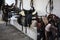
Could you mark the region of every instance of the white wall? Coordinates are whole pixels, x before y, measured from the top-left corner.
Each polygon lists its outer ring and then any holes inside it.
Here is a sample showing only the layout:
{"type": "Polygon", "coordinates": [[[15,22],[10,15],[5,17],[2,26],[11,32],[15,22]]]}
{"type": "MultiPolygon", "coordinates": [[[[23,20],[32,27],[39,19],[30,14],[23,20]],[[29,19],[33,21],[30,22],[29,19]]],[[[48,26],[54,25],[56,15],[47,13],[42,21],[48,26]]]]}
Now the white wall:
{"type": "Polygon", "coordinates": [[[54,0],[54,8],[53,13],[60,17],[60,0],[54,0]]]}
{"type": "MultiPolygon", "coordinates": [[[[39,13],[41,14],[38,15],[45,15],[46,13],[45,9],[46,11],[46,6],[49,0],[35,0],[34,4],[35,2],[35,8],[38,12],[39,13]],[[42,13],[40,13],[40,12],[41,12],[42,13]]],[[[53,0],[54,9],[53,10],[53,14],[55,14],[60,17],[60,0],[53,0]]]]}
{"type": "Polygon", "coordinates": [[[45,15],[46,13],[46,6],[49,0],[35,0],[34,3],[35,8],[38,13],[38,15],[45,15]]]}
{"type": "Polygon", "coordinates": [[[17,5],[18,9],[20,6],[20,0],[18,0],[17,5]]]}
{"type": "Polygon", "coordinates": [[[11,5],[13,2],[15,5],[15,0],[5,0],[5,4],[11,5]]]}
{"type": "MultiPolygon", "coordinates": [[[[38,15],[45,15],[46,13],[46,6],[49,0],[34,0],[34,6],[36,10],[38,13],[38,15]]],[[[60,11],[60,0],[53,0],[54,4],[54,8],[53,13],[60,17],[60,13],[59,15],[60,11]]],[[[23,0],[23,4],[25,9],[28,9],[28,6],[30,9],[29,5],[30,6],[29,2],[30,3],[29,1],[23,0]]],[[[6,4],[7,2],[10,6],[13,2],[14,3],[16,2],[13,0],[6,0],[6,4]]],[[[19,6],[19,0],[18,1],[18,8],[19,6]]]]}
{"type": "MultiPolygon", "coordinates": [[[[34,0],[34,6],[36,10],[38,13],[38,15],[45,15],[46,13],[46,6],[49,0],[34,0]]],[[[25,1],[27,0],[23,0],[23,8],[29,10],[30,6],[29,8],[30,4],[30,1],[29,0],[25,1]]]]}

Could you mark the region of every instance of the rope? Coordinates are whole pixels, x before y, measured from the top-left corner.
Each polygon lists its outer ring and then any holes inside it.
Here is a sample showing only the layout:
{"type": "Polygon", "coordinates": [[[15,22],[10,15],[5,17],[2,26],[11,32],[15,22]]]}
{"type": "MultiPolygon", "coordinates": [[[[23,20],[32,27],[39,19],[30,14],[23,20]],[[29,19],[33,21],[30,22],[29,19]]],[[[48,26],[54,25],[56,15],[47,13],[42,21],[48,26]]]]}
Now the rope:
{"type": "Polygon", "coordinates": [[[33,6],[33,0],[31,0],[31,4],[30,4],[32,8],[33,6]]]}
{"type": "Polygon", "coordinates": [[[49,0],[47,6],[46,7],[46,11],[48,14],[47,10],[48,4],[50,8],[50,14],[53,10],[53,0],[49,0]]]}
{"type": "Polygon", "coordinates": [[[15,5],[17,8],[17,2],[18,4],[17,0],[15,0],[15,5]]]}
{"type": "Polygon", "coordinates": [[[22,0],[20,0],[20,11],[21,9],[22,0]]]}

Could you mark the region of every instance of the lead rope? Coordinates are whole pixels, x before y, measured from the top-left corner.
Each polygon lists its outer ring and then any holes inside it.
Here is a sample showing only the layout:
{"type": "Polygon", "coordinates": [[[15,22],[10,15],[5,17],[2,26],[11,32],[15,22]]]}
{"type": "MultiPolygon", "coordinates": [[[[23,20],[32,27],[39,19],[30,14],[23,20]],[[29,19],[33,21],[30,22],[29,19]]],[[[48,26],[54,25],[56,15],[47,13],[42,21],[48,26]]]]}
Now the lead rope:
{"type": "Polygon", "coordinates": [[[19,7],[21,11],[21,8],[22,0],[20,0],[20,4],[19,7]]]}
{"type": "Polygon", "coordinates": [[[51,11],[52,12],[54,7],[53,6],[53,0],[49,0],[47,5],[46,8],[46,12],[49,13],[47,10],[49,4],[49,8],[51,8],[49,10],[51,15],[51,11]]]}
{"type": "Polygon", "coordinates": [[[53,10],[53,0],[50,0],[50,14],[53,10]]]}
{"type": "Polygon", "coordinates": [[[17,5],[18,1],[16,0],[15,1],[15,7],[17,7],[17,5]]]}
{"type": "Polygon", "coordinates": [[[33,6],[33,0],[31,0],[30,5],[32,8],[33,6]]]}

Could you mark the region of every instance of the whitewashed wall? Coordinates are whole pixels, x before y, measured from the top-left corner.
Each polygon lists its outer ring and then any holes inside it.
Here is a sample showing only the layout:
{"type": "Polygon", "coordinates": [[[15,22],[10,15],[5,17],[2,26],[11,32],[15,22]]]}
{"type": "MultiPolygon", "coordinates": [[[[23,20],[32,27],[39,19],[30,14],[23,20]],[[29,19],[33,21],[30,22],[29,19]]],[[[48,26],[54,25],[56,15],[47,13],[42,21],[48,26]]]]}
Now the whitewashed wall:
{"type": "MultiPolygon", "coordinates": [[[[38,15],[45,15],[46,13],[46,6],[49,0],[34,0],[34,6],[36,10],[38,13],[38,15]]],[[[60,17],[60,0],[53,0],[54,2],[54,8],[53,13],[60,17]]],[[[24,8],[28,10],[30,7],[27,7],[31,5],[29,3],[31,2],[29,1],[23,0],[23,2],[24,8]]],[[[14,3],[16,2],[13,0],[6,0],[6,4],[7,2],[10,6],[13,2],[14,3]]],[[[18,1],[18,8],[19,6],[19,0],[18,1]]]]}
{"type": "Polygon", "coordinates": [[[15,5],[15,0],[5,0],[5,4],[11,5],[13,2],[15,5]]]}
{"type": "Polygon", "coordinates": [[[54,8],[53,13],[60,17],[60,0],[54,0],[54,8]]]}
{"type": "Polygon", "coordinates": [[[17,5],[18,9],[20,6],[20,0],[18,0],[17,5]]]}
{"type": "MultiPolygon", "coordinates": [[[[45,9],[46,11],[46,6],[49,0],[37,0],[33,3],[35,4],[35,8],[38,12],[39,13],[41,14],[38,15],[45,15],[46,13],[45,9]],[[41,12],[42,13],[40,13],[40,12],[41,12]]],[[[53,14],[55,14],[60,17],[60,0],[53,0],[54,9],[53,10],[53,14]]]]}
{"type": "Polygon", "coordinates": [[[34,0],[34,6],[35,8],[38,13],[38,15],[45,15],[46,13],[46,6],[49,0],[34,0]]]}

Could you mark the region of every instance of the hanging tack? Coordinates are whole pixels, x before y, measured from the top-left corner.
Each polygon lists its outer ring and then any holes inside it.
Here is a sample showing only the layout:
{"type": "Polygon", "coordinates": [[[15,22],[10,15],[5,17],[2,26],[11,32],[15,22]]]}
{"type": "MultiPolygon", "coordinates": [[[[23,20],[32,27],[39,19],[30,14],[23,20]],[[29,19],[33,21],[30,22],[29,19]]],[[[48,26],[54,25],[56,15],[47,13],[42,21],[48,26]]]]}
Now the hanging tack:
{"type": "Polygon", "coordinates": [[[53,10],[53,0],[49,0],[46,7],[46,12],[50,14],[51,14],[51,13],[53,10]],[[51,12],[47,12],[47,8],[49,4],[49,11],[51,12]]]}
{"type": "Polygon", "coordinates": [[[53,0],[51,0],[49,1],[50,7],[50,14],[53,10],[53,0]]]}
{"type": "Polygon", "coordinates": [[[18,4],[17,0],[15,0],[15,7],[17,7],[17,2],[18,4]]]}
{"type": "Polygon", "coordinates": [[[31,7],[33,7],[33,0],[31,0],[31,7]]]}

